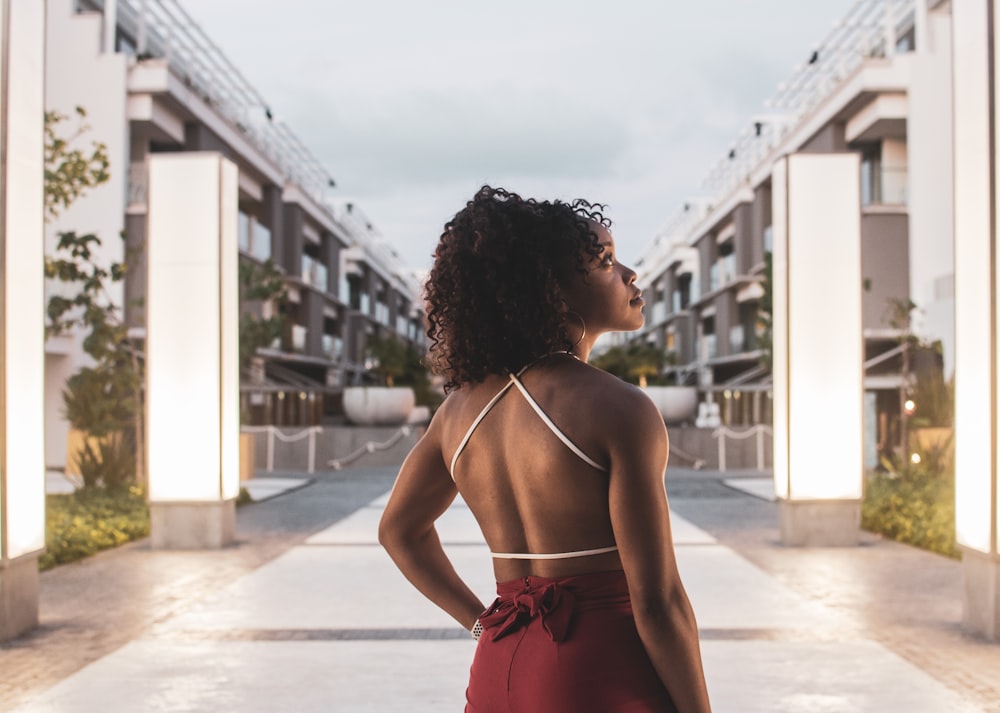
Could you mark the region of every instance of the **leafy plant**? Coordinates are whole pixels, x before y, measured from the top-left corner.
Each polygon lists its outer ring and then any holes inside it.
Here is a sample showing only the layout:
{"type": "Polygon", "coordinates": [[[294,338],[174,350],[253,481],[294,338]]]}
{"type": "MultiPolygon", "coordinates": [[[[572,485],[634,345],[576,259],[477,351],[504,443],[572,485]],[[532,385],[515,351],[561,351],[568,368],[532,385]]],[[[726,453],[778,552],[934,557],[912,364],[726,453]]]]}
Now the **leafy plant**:
{"type": "Polygon", "coordinates": [[[647,386],[652,377],[658,377],[668,360],[667,354],[657,346],[646,342],[634,342],[628,345],[610,347],[599,355],[591,360],[592,364],[624,380],[642,387],[647,386]]]}
{"type": "MultiPolygon", "coordinates": [[[[93,363],[82,368],[68,380],[63,393],[65,414],[71,425],[119,448],[131,443],[132,466],[127,473],[122,472],[120,452],[112,453],[110,444],[96,451],[86,444],[78,455],[78,462],[87,464],[86,485],[109,485],[133,479],[142,467],[142,367],[138,350],[129,337],[128,328],[109,290],[111,285],[125,279],[125,262],[102,263],[99,259],[100,238],[93,234],[79,234],[75,231],[58,232],[55,252],[45,258],[45,276],[70,288],[50,297],[46,309],[46,333],[49,337],[78,331],[84,334],[82,347],[93,363]],[[104,467],[102,455],[110,459],[104,467]]],[[[110,176],[107,149],[103,143],[92,141],[88,149],[79,148],[77,141],[90,129],[83,121],[87,112],[78,107],[76,111],[77,123],[66,138],[61,136],[61,125],[70,118],[57,112],[45,113],[45,210],[48,217],[53,218],[89,190],[107,182],[110,176]]]]}
{"type": "Polygon", "coordinates": [[[123,487],[133,481],[135,476],[135,445],[131,440],[133,436],[131,431],[111,433],[99,439],[89,439],[85,441],[79,453],[79,461],[80,475],[85,487],[103,486],[109,488],[123,487]]]}
{"type": "MultiPolygon", "coordinates": [[[[387,386],[394,386],[396,380],[412,372],[412,366],[411,362],[414,358],[413,350],[401,341],[392,336],[372,336],[367,340],[365,356],[365,362],[377,376],[380,382],[387,386]]],[[[419,354],[415,358],[419,363],[419,354]]]]}
{"type": "Polygon", "coordinates": [[[263,263],[258,263],[248,260],[241,260],[239,264],[239,295],[241,310],[239,329],[239,348],[241,367],[247,368],[259,349],[270,344],[281,335],[286,321],[280,309],[287,295],[287,289],[282,271],[269,259],[263,263]],[[254,304],[259,306],[258,310],[251,309],[254,304]]]}
{"type": "Polygon", "coordinates": [[[919,462],[884,459],[885,472],[874,472],[867,477],[862,504],[862,528],[896,540],[954,558],[960,557],[955,534],[954,463],[950,441],[929,449],[918,449],[919,462]]]}
{"type": "Polygon", "coordinates": [[[951,427],[954,423],[954,377],[946,382],[938,369],[924,369],[917,371],[912,393],[912,397],[915,404],[915,411],[911,423],[915,428],[934,427],[951,427]]]}
{"type": "Polygon", "coordinates": [[[104,549],[117,546],[149,534],[150,526],[148,506],[142,490],[136,486],[101,489],[86,488],[67,495],[47,495],[46,500],[46,549],[39,559],[40,570],[49,569],[57,565],[78,560],[104,549]]]}
{"type": "Polygon", "coordinates": [[[758,346],[761,351],[760,365],[768,369],[772,369],[773,359],[773,255],[771,251],[765,251],[764,256],[765,267],[764,278],[761,284],[763,293],[758,304],[757,319],[758,334],[757,339],[758,346]]]}
{"type": "Polygon", "coordinates": [[[103,142],[93,141],[87,149],[78,147],[77,141],[91,128],[85,122],[86,110],[78,105],[74,110],[76,125],[70,129],[67,136],[60,136],[61,126],[71,118],[57,111],[47,111],[44,115],[44,204],[47,217],[53,218],[88,190],[106,182],[110,179],[107,147],[103,142]]]}
{"type": "Polygon", "coordinates": [[[440,392],[434,389],[428,377],[426,366],[420,352],[411,345],[391,335],[370,337],[367,341],[365,355],[367,363],[379,382],[387,386],[408,386],[413,389],[417,404],[434,408],[442,402],[443,396],[440,392]]]}

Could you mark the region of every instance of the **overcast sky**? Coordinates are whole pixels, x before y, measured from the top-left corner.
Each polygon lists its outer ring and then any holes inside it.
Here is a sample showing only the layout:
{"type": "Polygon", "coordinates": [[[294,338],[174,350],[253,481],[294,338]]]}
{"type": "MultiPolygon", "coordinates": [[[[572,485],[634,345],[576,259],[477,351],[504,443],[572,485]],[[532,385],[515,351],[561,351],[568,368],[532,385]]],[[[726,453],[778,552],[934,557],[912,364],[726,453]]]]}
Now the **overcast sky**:
{"type": "Polygon", "coordinates": [[[540,198],[583,198],[608,204],[621,259],[633,263],[686,198],[702,195],[701,180],[773,93],[852,6],[856,0],[511,0],[501,3],[472,0],[280,0],[181,0],[183,6],[272,106],[275,117],[287,123],[337,179],[335,195],[356,201],[409,265],[427,268],[442,226],[484,182],[540,198]]]}

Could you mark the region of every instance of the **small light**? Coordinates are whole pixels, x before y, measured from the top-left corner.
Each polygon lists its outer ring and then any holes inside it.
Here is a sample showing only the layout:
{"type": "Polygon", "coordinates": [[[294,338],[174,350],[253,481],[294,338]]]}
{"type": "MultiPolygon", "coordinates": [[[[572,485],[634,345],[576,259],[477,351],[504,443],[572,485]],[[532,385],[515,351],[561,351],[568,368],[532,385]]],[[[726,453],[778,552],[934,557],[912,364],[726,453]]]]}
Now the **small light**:
{"type": "Polygon", "coordinates": [[[285,393],[283,392],[278,392],[278,398],[279,400],[283,400],[285,397],[285,393]]]}
{"type": "Polygon", "coordinates": [[[910,458],[911,463],[915,464],[919,464],[921,461],[921,456],[917,453],[913,453],[910,458]]]}
{"type": "Polygon", "coordinates": [[[906,414],[911,416],[915,412],[916,406],[915,402],[911,399],[907,399],[904,403],[903,407],[906,414]]]}
{"type": "Polygon", "coordinates": [[[304,392],[299,392],[299,399],[301,400],[305,400],[306,398],[306,393],[304,392]]]}

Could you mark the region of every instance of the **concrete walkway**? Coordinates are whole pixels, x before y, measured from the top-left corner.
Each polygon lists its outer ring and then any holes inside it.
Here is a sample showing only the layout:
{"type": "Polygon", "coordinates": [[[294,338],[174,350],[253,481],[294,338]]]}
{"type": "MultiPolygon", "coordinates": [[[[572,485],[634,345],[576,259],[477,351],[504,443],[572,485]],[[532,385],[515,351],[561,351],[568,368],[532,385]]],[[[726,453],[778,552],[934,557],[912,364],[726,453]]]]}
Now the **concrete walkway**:
{"type": "MultiPolygon", "coordinates": [[[[466,632],[424,600],[402,579],[375,540],[375,528],[394,469],[372,468],[311,475],[310,484],[239,510],[239,545],[212,553],[151,552],[142,542],[43,574],[42,627],[34,634],[0,648],[0,711],[23,713],[156,713],[160,711],[423,712],[462,711],[466,677],[474,646],[466,632]]],[[[960,633],[960,567],[950,560],[868,536],[861,547],[846,549],[790,549],[777,544],[775,504],[725,484],[718,473],[670,470],[667,478],[679,564],[700,625],[709,687],[715,713],[997,713],[1000,709],[1000,647],[971,640],[960,633]]],[[[440,520],[440,536],[460,572],[487,603],[494,587],[487,551],[469,511],[459,502],[440,520]]]]}

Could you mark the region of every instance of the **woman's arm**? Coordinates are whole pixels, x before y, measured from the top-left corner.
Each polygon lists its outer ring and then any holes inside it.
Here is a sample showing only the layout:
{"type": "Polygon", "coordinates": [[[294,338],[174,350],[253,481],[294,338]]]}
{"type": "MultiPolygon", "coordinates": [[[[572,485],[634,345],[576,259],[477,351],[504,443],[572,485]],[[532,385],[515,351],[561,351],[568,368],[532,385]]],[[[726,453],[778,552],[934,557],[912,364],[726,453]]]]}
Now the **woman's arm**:
{"type": "Polygon", "coordinates": [[[644,394],[633,392],[627,398],[617,399],[607,420],[611,466],[609,499],[612,522],[628,584],[638,632],[654,666],[680,713],[709,713],[710,705],[702,665],[696,620],[678,573],[669,520],[669,511],[664,484],[664,474],[669,448],[666,430],[659,412],[644,394]]]}
{"type": "Polygon", "coordinates": [[[485,606],[459,576],[442,548],[434,523],[453,501],[458,492],[444,463],[438,435],[439,430],[433,421],[428,430],[404,461],[379,525],[379,541],[403,574],[421,593],[469,630],[485,606]]]}

